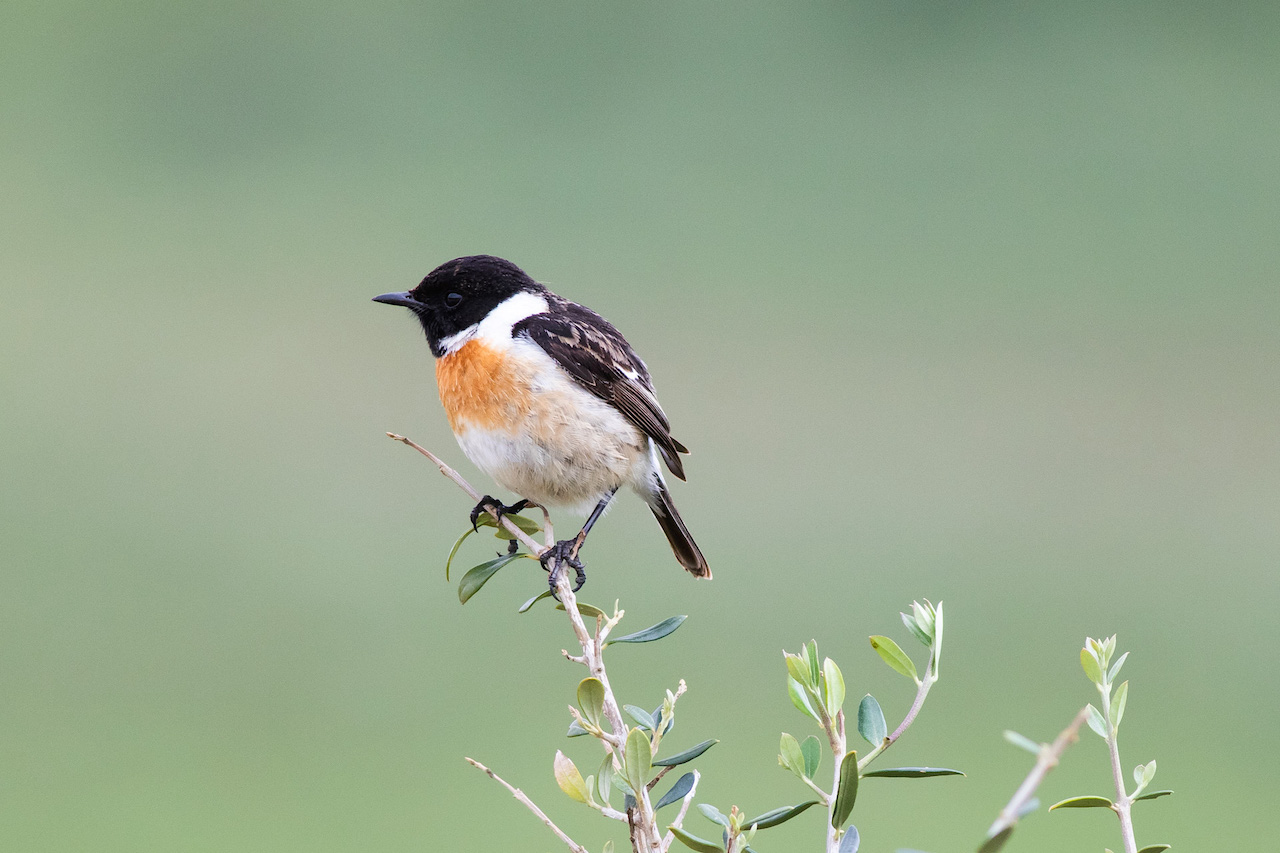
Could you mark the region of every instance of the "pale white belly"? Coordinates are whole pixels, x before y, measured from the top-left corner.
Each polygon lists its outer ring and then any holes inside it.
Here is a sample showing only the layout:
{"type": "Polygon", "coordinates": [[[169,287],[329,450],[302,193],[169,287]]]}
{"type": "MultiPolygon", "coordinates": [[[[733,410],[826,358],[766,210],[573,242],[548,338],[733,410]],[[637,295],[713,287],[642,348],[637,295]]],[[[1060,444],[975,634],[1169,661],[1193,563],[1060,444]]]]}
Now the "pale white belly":
{"type": "Polygon", "coordinates": [[[621,485],[629,485],[646,498],[652,494],[656,459],[650,440],[619,412],[566,377],[544,375],[529,389],[532,402],[511,427],[479,424],[460,419],[456,438],[467,457],[501,486],[536,503],[584,514],[621,485]]]}

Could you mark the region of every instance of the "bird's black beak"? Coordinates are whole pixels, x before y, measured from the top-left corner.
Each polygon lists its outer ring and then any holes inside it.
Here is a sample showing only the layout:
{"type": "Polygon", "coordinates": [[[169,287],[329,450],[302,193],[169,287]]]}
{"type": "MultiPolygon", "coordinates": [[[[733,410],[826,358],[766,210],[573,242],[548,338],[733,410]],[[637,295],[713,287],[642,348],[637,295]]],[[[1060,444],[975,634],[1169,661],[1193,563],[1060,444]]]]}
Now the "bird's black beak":
{"type": "Polygon", "coordinates": [[[424,310],[426,306],[422,303],[413,298],[409,292],[393,292],[379,295],[373,298],[373,301],[382,303],[407,307],[416,311],[424,310]]]}

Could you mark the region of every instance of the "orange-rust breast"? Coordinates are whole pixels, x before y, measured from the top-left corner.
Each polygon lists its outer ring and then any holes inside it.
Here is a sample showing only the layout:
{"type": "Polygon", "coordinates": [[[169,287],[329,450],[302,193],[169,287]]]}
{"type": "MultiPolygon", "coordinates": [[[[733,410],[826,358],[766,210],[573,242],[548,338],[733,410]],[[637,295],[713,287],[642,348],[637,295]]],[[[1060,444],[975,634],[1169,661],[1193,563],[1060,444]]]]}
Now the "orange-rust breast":
{"type": "Polygon", "coordinates": [[[471,340],[456,351],[439,359],[435,365],[439,394],[451,427],[455,433],[461,434],[471,427],[515,431],[529,411],[529,389],[506,355],[485,345],[477,340],[471,340]]]}

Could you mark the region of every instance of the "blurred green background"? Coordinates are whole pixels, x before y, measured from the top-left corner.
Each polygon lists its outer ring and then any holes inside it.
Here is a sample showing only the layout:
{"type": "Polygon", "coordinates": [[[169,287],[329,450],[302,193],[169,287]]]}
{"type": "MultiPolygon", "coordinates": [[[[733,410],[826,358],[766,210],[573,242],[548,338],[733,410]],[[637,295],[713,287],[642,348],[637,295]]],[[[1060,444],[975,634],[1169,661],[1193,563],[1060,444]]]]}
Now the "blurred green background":
{"type": "MultiPolygon", "coordinates": [[[[591,537],[588,602],[624,601],[632,631],[677,612],[691,619],[668,641],[613,650],[611,673],[624,701],[651,707],[681,676],[690,682],[672,748],[719,737],[701,763],[703,800],[758,813],[806,793],[775,761],[779,731],[811,732],[785,696],[781,651],[812,637],[842,665],[852,700],[871,690],[896,722],[912,691],[870,651],[868,633],[906,638],[896,612],[918,596],[946,600],[948,645],[942,679],[916,725],[885,762],[962,767],[968,778],[865,784],[855,815],[867,850],[971,851],[1031,763],[999,735],[1007,727],[1047,740],[1093,695],[1076,657],[1085,635],[1119,634],[1131,687],[1122,752],[1127,767],[1155,757],[1174,796],[1138,808],[1139,841],[1193,849],[1253,849],[1273,837],[1280,541],[1280,286],[1280,59],[1276,4],[1163,2],[525,3],[10,2],[0,14],[0,249],[4,258],[0,351],[0,849],[16,851],[350,851],[559,849],[553,836],[461,758],[471,754],[524,788],[591,850],[625,836],[555,790],[550,758],[557,747],[594,766],[592,745],[560,739],[580,670],[558,657],[571,634],[553,610],[513,611],[544,582],[536,569],[507,570],[463,609],[441,565],[466,516],[466,499],[385,429],[412,435],[487,486],[456,449],[436,400],[428,350],[409,316],[368,302],[462,253],[497,253],[614,320],[648,361],[678,437],[694,450],[675,497],[716,572],[708,585],[680,572],[650,515],[628,496],[591,537]]],[[[1032,816],[1010,851],[1119,850],[1115,821],[1099,811],[1032,816]]],[[[1089,733],[1042,788],[1042,800],[1108,791],[1105,747],[1089,733]]],[[[821,819],[812,814],[758,838],[761,852],[820,849],[821,819]]],[[[464,556],[477,563],[492,551],[474,538],[464,556]]]]}

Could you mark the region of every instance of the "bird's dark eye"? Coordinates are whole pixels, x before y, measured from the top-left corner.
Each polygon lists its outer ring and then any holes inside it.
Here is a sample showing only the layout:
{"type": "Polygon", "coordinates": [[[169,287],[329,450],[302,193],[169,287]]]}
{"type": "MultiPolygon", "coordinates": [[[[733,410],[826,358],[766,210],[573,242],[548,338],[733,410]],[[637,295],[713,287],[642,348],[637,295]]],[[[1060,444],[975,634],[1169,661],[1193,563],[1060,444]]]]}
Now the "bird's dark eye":
{"type": "Polygon", "coordinates": [[[458,293],[454,292],[446,295],[444,302],[447,308],[456,308],[463,300],[463,296],[458,293]]]}

